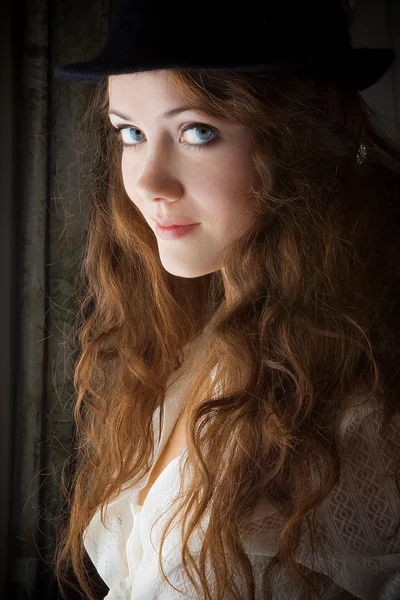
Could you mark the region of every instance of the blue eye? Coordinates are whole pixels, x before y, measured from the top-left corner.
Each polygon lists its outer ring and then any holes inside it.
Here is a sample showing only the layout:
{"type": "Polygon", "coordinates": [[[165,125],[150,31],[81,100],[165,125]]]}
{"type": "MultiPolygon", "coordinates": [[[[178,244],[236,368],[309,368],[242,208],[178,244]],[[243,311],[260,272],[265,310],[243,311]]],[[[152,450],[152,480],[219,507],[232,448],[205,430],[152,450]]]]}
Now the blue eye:
{"type": "MultiPolygon", "coordinates": [[[[188,143],[183,143],[182,145],[191,149],[195,149],[200,150],[202,146],[209,144],[217,139],[218,135],[216,129],[207,125],[200,123],[192,123],[183,127],[180,131],[184,133],[192,130],[196,132],[195,135],[191,135],[192,139],[200,140],[203,143],[197,144],[192,142],[188,143]]],[[[141,130],[130,126],[122,125],[117,128],[113,128],[113,131],[118,137],[119,142],[123,149],[132,149],[136,148],[141,140],[137,140],[136,136],[142,134],[141,130]],[[126,136],[123,135],[126,131],[126,136]]]]}
{"type": "MultiPolygon", "coordinates": [[[[125,145],[129,145],[130,147],[131,143],[129,142],[138,142],[141,140],[137,140],[135,136],[139,133],[140,133],[140,130],[132,127],[123,127],[117,130],[120,132],[120,138],[124,146],[125,145]],[[127,133],[127,137],[126,135],[124,139],[124,133],[127,133]]],[[[135,145],[137,144],[132,144],[135,145]]]]}

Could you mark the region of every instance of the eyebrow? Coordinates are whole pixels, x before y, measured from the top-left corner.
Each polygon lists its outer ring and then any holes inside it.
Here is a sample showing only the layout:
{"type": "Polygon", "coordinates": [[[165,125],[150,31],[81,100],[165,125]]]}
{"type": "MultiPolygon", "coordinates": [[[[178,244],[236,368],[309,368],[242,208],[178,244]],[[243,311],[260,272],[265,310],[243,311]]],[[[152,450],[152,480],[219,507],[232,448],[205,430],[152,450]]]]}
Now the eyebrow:
{"type": "MultiPolygon", "coordinates": [[[[199,110],[203,110],[200,108],[195,108],[186,106],[182,106],[173,109],[164,113],[157,118],[158,120],[163,119],[169,119],[183,112],[191,110],[192,111],[199,110]]],[[[113,114],[121,118],[130,121],[136,120],[116,110],[112,109],[109,111],[109,115],[113,114]]]]}

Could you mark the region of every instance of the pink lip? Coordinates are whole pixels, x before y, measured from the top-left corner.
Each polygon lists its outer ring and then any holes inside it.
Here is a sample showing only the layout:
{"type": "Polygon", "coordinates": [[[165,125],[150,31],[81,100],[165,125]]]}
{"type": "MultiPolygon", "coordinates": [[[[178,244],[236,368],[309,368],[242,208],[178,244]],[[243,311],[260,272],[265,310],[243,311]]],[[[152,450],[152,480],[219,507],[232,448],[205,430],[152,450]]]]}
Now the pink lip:
{"type": "Polygon", "coordinates": [[[189,224],[190,225],[167,227],[163,227],[157,223],[156,226],[156,230],[159,237],[163,239],[177,239],[182,237],[188,234],[196,228],[199,223],[189,224]]]}

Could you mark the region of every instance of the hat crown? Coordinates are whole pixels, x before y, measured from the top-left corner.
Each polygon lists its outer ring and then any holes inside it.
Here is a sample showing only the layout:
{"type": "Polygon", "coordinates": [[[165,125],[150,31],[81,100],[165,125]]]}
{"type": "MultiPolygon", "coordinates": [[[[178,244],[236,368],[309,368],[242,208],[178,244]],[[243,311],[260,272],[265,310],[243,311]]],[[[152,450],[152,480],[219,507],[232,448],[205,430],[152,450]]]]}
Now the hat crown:
{"type": "Polygon", "coordinates": [[[117,33],[132,48],[139,44],[151,43],[154,52],[159,51],[163,52],[166,46],[178,46],[182,49],[187,44],[193,51],[193,45],[203,49],[212,47],[213,51],[235,47],[245,43],[280,56],[291,55],[294,51],[299,55],[311,52],[330,52],[346,50],[351,47],[348,23],[342,0],[281,0],[259,1],[233,4],[231,0],[203,0],[198,14],[188,7],[187,0],[177,0],[173,3],[162,0],[119,0],[105,46],[107,47],[117,33]]]}

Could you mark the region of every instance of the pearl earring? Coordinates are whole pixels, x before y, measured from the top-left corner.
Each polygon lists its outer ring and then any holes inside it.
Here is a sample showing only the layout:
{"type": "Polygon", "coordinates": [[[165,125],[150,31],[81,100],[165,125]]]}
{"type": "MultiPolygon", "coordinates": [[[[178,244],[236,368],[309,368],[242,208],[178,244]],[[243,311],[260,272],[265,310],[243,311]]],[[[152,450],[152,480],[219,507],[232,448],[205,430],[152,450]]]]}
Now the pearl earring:
{"type": "Polygon", "coordinates": [[[358,164],[362,164],[364,162],[366,155],[366,149],[365,145],[361,143],[358,150],[356,157],[356,160],[358,164]]]}

